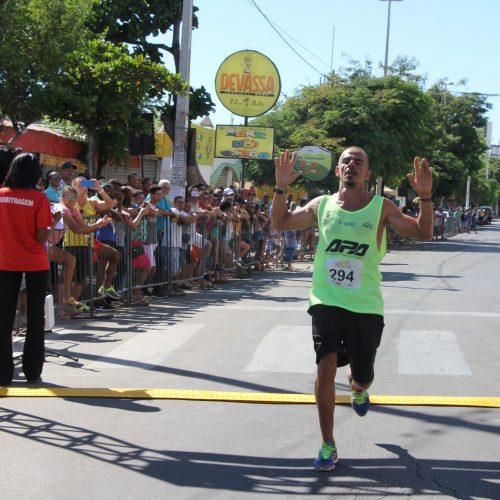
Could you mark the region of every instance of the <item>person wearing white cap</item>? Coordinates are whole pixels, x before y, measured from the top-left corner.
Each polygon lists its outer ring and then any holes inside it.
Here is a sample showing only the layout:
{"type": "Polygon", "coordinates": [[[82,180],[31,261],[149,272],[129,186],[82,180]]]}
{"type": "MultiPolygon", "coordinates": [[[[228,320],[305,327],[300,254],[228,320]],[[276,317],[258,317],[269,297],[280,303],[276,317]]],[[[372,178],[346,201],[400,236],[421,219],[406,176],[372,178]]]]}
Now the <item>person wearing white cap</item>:
{"type": "Polygon", "coordinates": [[[224,189],[223,193],[223,197],[226,198],[234,197],[234,191],[230,188],[228,187],[224,189]]]}

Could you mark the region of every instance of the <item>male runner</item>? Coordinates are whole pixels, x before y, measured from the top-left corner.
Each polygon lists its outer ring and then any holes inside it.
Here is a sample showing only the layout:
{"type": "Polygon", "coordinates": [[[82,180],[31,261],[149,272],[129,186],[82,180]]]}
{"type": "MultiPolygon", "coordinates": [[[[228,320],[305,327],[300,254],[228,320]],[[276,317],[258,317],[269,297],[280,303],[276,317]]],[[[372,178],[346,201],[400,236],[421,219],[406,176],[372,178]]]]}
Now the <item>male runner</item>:
{"type": "Polygon", "coordinates": [[[414,174],[407,174],[411,186],[419,194],[421,204],[419,216],[415,219],[402,213],[394,203],[380,196],[374,196],[364,188],[371,174],[368,164],[368,155],[360,147],[349,147],[342,154],[334,171],[339,178],[339,191],[331,196],[320,196],[292,212],[287,211],[286,200],[287,187],[301,174],[293,170],[297,154],[290,155],[288,150],[275,159],[276,168],[272,218],[274,227],[279,230],[302,229],[317,224],[319,228],[319,244],[315,255],[309,313],[312,317],[312,331],[317,367],[315,394],[323,443],[313,466],[318,471],[333,470],[338,459],[333,432],[335,397],[334,380],[338,366],[350,365],[347,374],[352,393],[352,407],[358,415],[363,416],[368,412],[370,402],[367,390],[374,379],[374,362],[384,326],[383,313],[383,300],[380,288],[381,275],[378,267],[386,251],[385,229],[387,225],[403,236],[423,240],[432,240],[433,217],[431,196],[432,184],[432,172],[426,159],[414,158],[414,174]]]}

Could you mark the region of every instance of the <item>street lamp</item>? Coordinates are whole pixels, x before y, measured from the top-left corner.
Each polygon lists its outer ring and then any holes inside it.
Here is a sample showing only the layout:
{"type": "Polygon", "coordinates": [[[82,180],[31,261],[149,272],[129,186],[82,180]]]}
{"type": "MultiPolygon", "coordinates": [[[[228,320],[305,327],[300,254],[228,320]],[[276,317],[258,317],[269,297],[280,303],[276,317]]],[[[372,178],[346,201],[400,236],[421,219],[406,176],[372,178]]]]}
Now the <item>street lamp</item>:
{"type": "Polygon", "coordinates": [[[403,1],[401,0],[379,0],[382,1],[387,1],[388,3],[388,12],[387,23],[386,44],[385,52],[384,73],[384,77],[387,76],[388,70],[388,59],[389,45],[390,25],[391,7],[391,3],[394,1],[403,1]]]}

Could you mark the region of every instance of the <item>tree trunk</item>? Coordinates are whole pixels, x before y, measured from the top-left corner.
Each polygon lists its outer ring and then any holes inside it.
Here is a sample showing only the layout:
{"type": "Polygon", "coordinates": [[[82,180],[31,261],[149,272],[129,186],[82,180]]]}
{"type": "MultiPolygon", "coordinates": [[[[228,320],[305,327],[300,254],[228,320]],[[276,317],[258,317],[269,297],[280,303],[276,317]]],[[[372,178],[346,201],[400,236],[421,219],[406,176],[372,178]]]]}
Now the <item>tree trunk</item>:
{"type": "MultiPolygon", "coordinates": [[[[23,129],[22,130],[18,123],[13,120],[11,120],[12,126],[13,131],[14,129],[14,133],[12,137],[8,140],[7,145],[7,146],[11,146],[21,134],[25,131],[27,127],[23,129]]],[[[2,132],[5,127],[3,124],[2,126],[0,121],[0,132],[2,132]]],[[[0,116],[0,118],[2,121],[7,118],[5,116],[0,116]]]]}
{"type": "Polygon", "coordinates": [[[187,186],[190,186],[200,184],[207,184],[207,183],[200,172],[199,167],[196,160],[196,129],[189,127],[188,132],[187,150],[186,161],[186,178],[187,186]]]}
{"type": "Polygon", "coordinates": [[[165,113],[161,117],[165,132],[168,136],[172,142],[172,144],[174,143],[175,131],[175,116],[170,116],[165,113]]]}
{"type": "Polygon", "coordinates": [[[180,30],[182,15],[182,3],[181,5],[180,17],[178,21],[173,24],[172,31],[172,41],[171,45],[174,62],[175,72],[179,74],[180,68],[180,30]]]}
{"type": "Polygon", "coordinates": [[[96,145],[94,133],[93,129],[87,128],[87,146],[86,155],[87,171],[90,178],[95,178],[97,171],[95,162],[96,154],[96,145]]]}

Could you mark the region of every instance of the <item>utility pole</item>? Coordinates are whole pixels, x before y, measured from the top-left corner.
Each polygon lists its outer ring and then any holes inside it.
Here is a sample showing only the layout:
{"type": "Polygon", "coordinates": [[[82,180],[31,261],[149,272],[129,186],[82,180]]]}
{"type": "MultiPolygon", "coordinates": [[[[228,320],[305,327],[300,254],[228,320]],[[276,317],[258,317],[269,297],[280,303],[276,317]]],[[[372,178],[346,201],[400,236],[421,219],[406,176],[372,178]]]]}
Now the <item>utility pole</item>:
{"type": "Polygon", "coordinates": [[[488,149],[487,148],[486,157],[486,162],[485,175],[486,181],[489,177],[489,169],[491,156],[492,152],[491,148],[492,138],[492,133],[493,123],[490,121],[488,121],[485,128],[484,132],[486,144],[488,149]]]}
{"type": "Polygon", "coordinates": [[[335,34],[335,26],[333,26],[332,37],[331,57],[330,62],[330,73],[333,73],[333,60],[334,52],[335,34]]]}
{"type": "MultiPolygon", "coordinates": [[[[384,77],[386,77],[388,73],[388,62],[389,46],[390,28],[391,6],[392,1],[403,1],[401,0],[379,0],[382,1],[387,1],[388,3],[387,29],[386,34],[386,45],[385,49],[384,70],[384,77]]],[[[382,196],[383,194],[383,180],[381,176],[378,176],[376,179],[375,194],[382,196]]]]}
{"type": "Polygon", "coordinates": [[[390,29],[391,7],[391,3],[394,1],[403,1],[401,0],[379,0],[382,1],[387,1],[388,3],[387,29],[386,34],[385,60],[384,65],[384,77],[387,76],[388,72],[388,61],[389,47],[390,29]]]}
{"type": "MultiPolygon", "coordinates": [[[[173,197],[185,195],[187,144],[188,121],[189,115],[189,94],[183,96],[177,95],[172,165],[171,196],[173,197]]],[[[182,27],[179,68],[183,80],[187,82],[189,88],[191,46],[193,6],[193,0],[183,0],[182,27]]]]}
{"type": "Polygon", "coordinates": [[[467,179],[466,189],[466,193],[465,208],[470,208],[470,199],[471,181],[471,176],[468,176],[467,179]]]}

